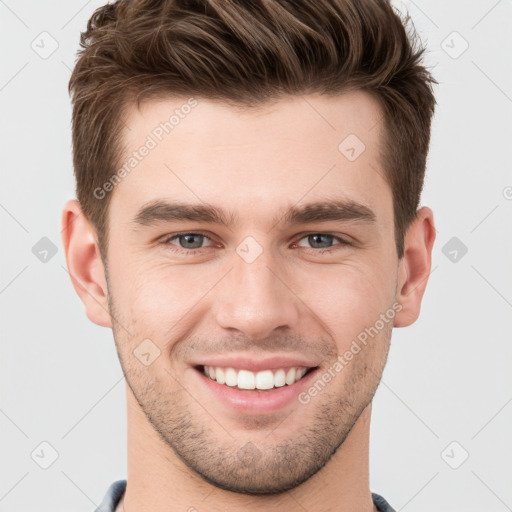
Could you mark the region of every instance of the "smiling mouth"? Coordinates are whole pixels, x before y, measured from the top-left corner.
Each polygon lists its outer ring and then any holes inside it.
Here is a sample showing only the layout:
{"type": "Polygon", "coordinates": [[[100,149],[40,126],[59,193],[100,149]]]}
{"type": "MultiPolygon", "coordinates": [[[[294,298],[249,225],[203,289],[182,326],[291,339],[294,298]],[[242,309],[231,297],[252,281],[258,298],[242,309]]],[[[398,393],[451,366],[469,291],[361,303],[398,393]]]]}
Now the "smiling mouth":
{"type": "Polygon", "coordinates": [[[195,368],[210,379],[215,381],[219,384],[240,390],[248,391],[252,390],[259,391],[270,391],[279,387],[290,386],[299,381],[312,371],[319,367],[302,367],[304,366],[270,369],[263,370],[256,372],[244,369],[237,369],[230,367],[209,366],[205,365],[199,365],[195,368]]]}

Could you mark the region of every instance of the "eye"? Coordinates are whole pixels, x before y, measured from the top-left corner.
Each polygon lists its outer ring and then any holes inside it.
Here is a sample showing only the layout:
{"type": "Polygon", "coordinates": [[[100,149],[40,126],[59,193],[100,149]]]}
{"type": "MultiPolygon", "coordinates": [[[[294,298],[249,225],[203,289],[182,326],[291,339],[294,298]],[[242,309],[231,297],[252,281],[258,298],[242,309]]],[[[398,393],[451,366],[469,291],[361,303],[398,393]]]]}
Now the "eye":
{"type": "Polygon", "coordinates": [[[211,241],[211,239],[206,235],[202,233],[191,232],[187,233],[174,234],[168,237],[163,239],[162,243],[165,245],[170,245],[174,246],[172,250],[176,250],[179,252],[193,252],[198,250],[204,248],[203,244],[205,240],[211,241]]]}
{"type": "MultiPolygon", "coordinates": [[[[182,233],[175,233],[164,238],[161,243],[165,246],[169,247],[172,251],[182,254],[195,254],[210,246],[215,245],[212,239],[206,234],[199,232],[186,232],[182,233]],[[206,246],[204,242],[208,242],[206,246]]],[[[352,244],[343,238],[327,233],[311,233],[301,238],[294,246],[301,247],[305,250],[317,254],[328,253],[352,244]]]]}
{"type": "Polygon", "coordinates": [[[304,236],[296,245],[304,248],[301,242],[304,240],[312,247],[306,247],[307,250],[312,248],[313,252],[318,253],[330,252],[337,249],[350,244],[349,242],[340,237],[331,234],[321,233],[315,233],[304,236]],[[332,245],[334,241],[338,241],[339,243],[335,245],[332,245]]]}

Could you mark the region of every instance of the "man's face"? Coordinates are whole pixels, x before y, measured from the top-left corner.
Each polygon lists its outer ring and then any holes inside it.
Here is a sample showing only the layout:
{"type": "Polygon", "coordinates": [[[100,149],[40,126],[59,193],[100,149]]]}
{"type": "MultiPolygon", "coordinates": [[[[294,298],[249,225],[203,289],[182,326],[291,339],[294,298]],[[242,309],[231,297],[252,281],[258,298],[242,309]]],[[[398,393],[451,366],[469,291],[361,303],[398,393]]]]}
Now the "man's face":
{"type": "Polygon", "coordinates": [[[382,125],[378,105],[371,97],[359,91],[334,98],[315,96],[287,98],[257,111],[241,111],[205,99],[189,110],[167,134],[157,127],[188,100],[151,101],[129,111],[125,136],[126,158],[152,138],[157,144],[114,189],[110,206],[108,255],[109,297],[115,341],[129,387],[151,425],[181,460],[205,479],[222,488],[249,493],[274,493],[299,485],[323,467],[341,445],[372,398],[382,374],[390,342],[398,269],[394,235],[392,197],[379,156],[382,125]],[[213,222],[196,214],[209,206],[223,211],[224,219],[213,222]],[[184,209],[174,208],[169,203],[188,205],[193,210],[183,217],[184,209]],[[315,210],[307,205],[330,202],[331,206],[315,210]],[[333,201],[343,206],[333,211],[333,201]],[[351,361],[343,355],[352,350],[351,361]]]}

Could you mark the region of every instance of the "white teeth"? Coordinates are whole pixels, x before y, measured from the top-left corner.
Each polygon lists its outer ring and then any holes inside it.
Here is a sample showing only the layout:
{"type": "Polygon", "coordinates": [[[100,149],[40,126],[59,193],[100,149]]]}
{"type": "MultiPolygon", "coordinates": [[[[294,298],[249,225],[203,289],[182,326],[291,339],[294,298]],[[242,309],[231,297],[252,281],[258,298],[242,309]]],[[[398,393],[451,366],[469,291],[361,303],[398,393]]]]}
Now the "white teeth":
{"type": "Polygon", "coordinates": [[[215,378],[218,383],[223,384],[225,383],[225,378],[224,371],[222,368],[218,367],[215,370],[215,378]]]}
{"type": "Polygon", "coordinates": [[[237,386],[238,382],[238,379],[236,371],[232,368],[227,368],[225,372],[225,383],[229,386],[233,386],[231,387],[237,386]]]}
{"type": "Polygon", "coordinates": [[[239,389],[254,390],[252,389],[266,390],[287,385],[291,385],[302,378],[309,368],[304,367],[293,367],[288,369],[264,370],[258,372],[254,372],[247,370],[236,370],[233,368],[228,368],[209,366],[204,366],[203,371],[206,376],[216,381],[220,384],[225,384],[232,387],[238,387],[239,389]]]}
{"type": "Polygon", "coordinates": [[[303,377],[307,370],[306,368],[298,368],[296,372],[296,376],[295,379],[296,381],[303,377]]]}
{"type": "Polygon", "coordinates": [[[256,374],[256,389],[270,389],[274,387],[274,376],[271,370],[264,370],[266,371],[261,371],[256,374]]]}
{"type": "Polygon", "coordinates": [[[277,387],[281,387],[285,385],[286,381],[286,375],[284,370],[282,369],[278,369],[280,370],[277,370],[274,376],[274,386],[277,387]]]}
{"type": "Polygon", "coordinates": [[[290,368],[287,373],[286,376],[285,382],[289,385],[293,384],[295,382],[296,372],[295,368],[290,368]]]}
{"type": "Polygon", "coordinates": [[[253,372],[245,370],[240,370],[238,373],[238,387],[241,389],[255,389],[255,376],[253,372]]]}

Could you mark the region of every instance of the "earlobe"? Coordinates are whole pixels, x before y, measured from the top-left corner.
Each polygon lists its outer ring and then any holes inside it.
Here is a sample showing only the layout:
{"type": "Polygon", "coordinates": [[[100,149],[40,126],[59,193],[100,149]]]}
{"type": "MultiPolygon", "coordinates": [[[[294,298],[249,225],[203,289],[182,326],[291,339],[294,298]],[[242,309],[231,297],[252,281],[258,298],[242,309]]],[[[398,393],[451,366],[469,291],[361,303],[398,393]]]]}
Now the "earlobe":
{"type": "Polygon", "coordinates": [[[395,318],[394,327],[404,327],[410,325],[416,321],[420,313],[421,303],[431,271],[431,260],[432,250],[435,239],[435,231],[433,213],[430,208],[424,207],[417,211],[416,217],[407,231],[405,238],[405,247],[404,254],[399,264],[396,297],[402,308],[395,318]]]}
{"type": "Polygon", "coordinates": [[[70,200],[64,206],[62,216],[62,240],[69,274],[74,288],[84,304],[87,316],[90,320],[98,325],[106,327],[112,327],[108,304],[107,286],[104,267],[97,241],[95,230],[83,213],[78,200],[70,200]]]}

